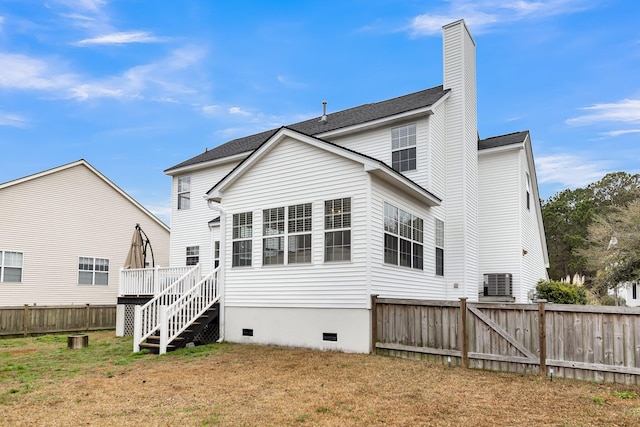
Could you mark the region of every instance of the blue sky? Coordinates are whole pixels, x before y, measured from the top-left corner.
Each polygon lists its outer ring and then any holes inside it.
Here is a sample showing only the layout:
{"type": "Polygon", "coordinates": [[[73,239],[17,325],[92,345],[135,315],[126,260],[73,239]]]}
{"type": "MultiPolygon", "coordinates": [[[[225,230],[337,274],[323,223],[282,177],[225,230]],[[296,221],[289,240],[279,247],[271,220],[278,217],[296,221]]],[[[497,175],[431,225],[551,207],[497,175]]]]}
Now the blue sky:
{"type": "Polygon", "coordinates": [[[531,131],[541,197],[546,198],[563,189],[583,186],[612,171],[640,172],[640,2],[619,0],[562,0],[516,1],[479,0],[423,1],[360,0],[326,1],[216,1],[0,0],[0,183],[84,158],[168,224],[170,208],[170,179],[163,170],[228,140],[321,115],[321,100],[328,100],[328,112],[398,96],[442,84],[442,25],[464,17],[477,43],[478,121],[481,138],[527,129],[531,131]]]}

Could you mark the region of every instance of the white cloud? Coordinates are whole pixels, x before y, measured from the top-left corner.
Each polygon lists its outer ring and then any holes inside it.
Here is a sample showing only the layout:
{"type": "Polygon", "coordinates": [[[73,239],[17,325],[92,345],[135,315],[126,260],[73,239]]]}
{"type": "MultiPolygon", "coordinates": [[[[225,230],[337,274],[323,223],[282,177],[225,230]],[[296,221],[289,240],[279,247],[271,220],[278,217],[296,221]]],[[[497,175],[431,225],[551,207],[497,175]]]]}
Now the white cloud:
{"type": "Polygon", "coordinates": [[[235,107],[230,107],[228,110],[229,113],[234,115],[251,116],[251,113],[240,108],[241,107],[233,106],[235,107]]]}
{"type": "Polygon", "coordinates": [[[528,1],[523,0],[510,2],[498,0],[450,0],[446,9],[435,12],[430,12],[414,17],[410,23],[409,28],[414,36],[427,35],[441,35],[441,26],[463,18],[475,34],[480,33],[492,26],[511,22],[515,22],[529,18],[535,18],[570,13],[593,7],[593,2],[588,2],[584,0],[550,0],[528,1]]]}
{"type": "Polygon", "coordinates": [[[15,114],[5,113],[0,110],[0,126],[6,126],[22,128],[26,127],[28,125],[28,121],[23,117],[15,114]]]}
{"type": "Polygon", "coordinates": [[[207,105],[201,107],[202,111],[205,115],[213,115],[217,114],[220,110],[220,106],[218,105],[207,105]]]}
{"type": "Polygon", "coordinates": [[[57,3],[61,4],[73,9],[78,9],[86,11],[95,12],[99,11],[106,4],[106,0],[56,0],[56,4],[57,3]]]}
{"type": "Polygon", "coordinates": [[[574,188],[583,187],[602,178],[607,173],[611,171],[607,166],[607,162],[588,160],[572,154],[556,154],[536,157],[536,164],[537,178],[539,183],[558,183],[567,188],[574,188]]]}
{"type": "Polygon", "coordinates": [[[132,32],[116,32],[95,37],[81,40],[74,44],[81,46],[94,45],[116,45],[134,43],[155,43],[164,41],[164,38],[157,37],[148,32],[138,31],[132,32]]]}
{"type": "Polygon", "coordinates": [[[640,133],[640,129],[629,129],[627,130],[618,130],[603,132],[600,133],[601,135],[611,137],[615,137],[625,135],[627,134],[640,133]]]}
{"type": "Polygon", "coordinates": [[[0,53],[0,87],[12,89],[41,90],[56,90],[65,89],[73,85],[76,78],[72,74],[61,72],[56,70],[57,66],[50,62],[40,59],[33,58],[20,54],[12,54],[0,53]]]}
{"type": "Polygon", "coordinates": [[[614,103],[609,103],[595,104],[590,106],[581,109],[589,112],[583,115],[566,120],[567,125],[580,126],[603,122],[613,122],[640,123],[640,99],[624,99],[614,103]]]}

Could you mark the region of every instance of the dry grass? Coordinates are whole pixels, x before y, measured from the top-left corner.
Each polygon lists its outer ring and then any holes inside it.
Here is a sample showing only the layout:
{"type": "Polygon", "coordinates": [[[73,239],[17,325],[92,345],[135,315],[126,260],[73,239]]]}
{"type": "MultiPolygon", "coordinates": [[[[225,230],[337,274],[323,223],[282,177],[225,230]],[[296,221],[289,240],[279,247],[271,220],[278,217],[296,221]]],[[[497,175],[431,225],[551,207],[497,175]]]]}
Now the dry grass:
{"type": "Polygon", "coordinates": [[[130,354],[130,339],[115,339],[112,332],[90,334],[90,348],[72,351],[66,349],[66,338],[36,341],[32,339],[0,341],[0,424],[9,426],[32,425],[180,425],[184,426],[241,425],[305,426],[314,425],[366,426],[371,425],[415,426],[420,425],[559,425],[566,426],[611,425],[640,425],[640,389],[567,380],[548,380],[533,376],[468,370],[386,357],[305,350],[225,344],[188,349],[161,357],[147,354],[141,357],[130,354]]]}

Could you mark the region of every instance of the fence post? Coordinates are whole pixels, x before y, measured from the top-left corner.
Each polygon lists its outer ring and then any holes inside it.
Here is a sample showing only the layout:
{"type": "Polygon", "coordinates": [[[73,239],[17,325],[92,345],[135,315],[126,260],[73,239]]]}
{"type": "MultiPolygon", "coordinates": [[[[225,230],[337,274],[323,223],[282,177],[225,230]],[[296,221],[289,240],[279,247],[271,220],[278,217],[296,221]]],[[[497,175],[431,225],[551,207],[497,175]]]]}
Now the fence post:
{"type": "Polygon", "coordinates": [[[24,304],[23,319],[23,333],[25,337],[28,335],[28,304],[24,304]]]}
{"type": "Polygon", "coordinates": [[[546,300],[539,300],[539,336],[540,362],[539,375],[546,376],[547,372],[546,361],[546,321],[545,304],[546,300]]]}
{"type": "Polygon", "coordinates": [[[86,331],[89,331],[90,327],[90,304],[88,303],[86,304],[85,317],[86,331]]]}
{"type": "Polygon", "coordinates": [[[371,343],[370,354],[376,354],[377,330],[377,294],[372,294],[371,297],[371,343]]]}
{"type": "Polygon", "coordinates": [[[460,297],[460,320],[461,350],[462,364],[464,368],[468,368],[468,350],[467,327],[466,323],[467,313],[467,297],[460,297]]]}

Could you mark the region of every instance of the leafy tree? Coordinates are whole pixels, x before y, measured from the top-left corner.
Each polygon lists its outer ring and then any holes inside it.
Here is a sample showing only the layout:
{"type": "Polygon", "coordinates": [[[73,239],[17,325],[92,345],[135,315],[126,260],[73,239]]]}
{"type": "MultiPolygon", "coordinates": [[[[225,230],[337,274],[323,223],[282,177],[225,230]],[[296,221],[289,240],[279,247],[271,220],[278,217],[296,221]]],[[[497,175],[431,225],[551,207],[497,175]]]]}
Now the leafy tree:
{"type": "Polygon", "coordinates": [[[611,209],[605,214],[596,216],[588,229],[588,245],[577,252],[587,260],[588,267],[596,272],[594,283],[594,289],[601,295],[606,295],[609,289],[617,290],[619,286],[626,282],[637,280],[640,276],[640,199],[624,207],[611,209]]]}
{"type": "Polygon", "coordinates": [[[588,262],[587,255],[583,251],[590,246],[588,230],[596,217],[606,215],[620,207],[625,207],[630,203],[640,198],[640,174],[631,175],[625,172],[616,172],[605,175],[600,181],[591,184],[586,187],[573,190],[563,190],[542,203],[542,211],[550,260],[549,277],[557,279],[578,273],[587,275],[587,281],[589,285],[594,283],[597,269],[588,262]]]}
{"type": "Polygon", "coordinates": [[[550,302],[565,304],[579,304],[583,305],[587,303],[587,296],[586,291],[583,286],[568,283],[564,283],[553,281],[545,281],[541,280],[536,287],[538,298],[545,299],[550,302]]]}

